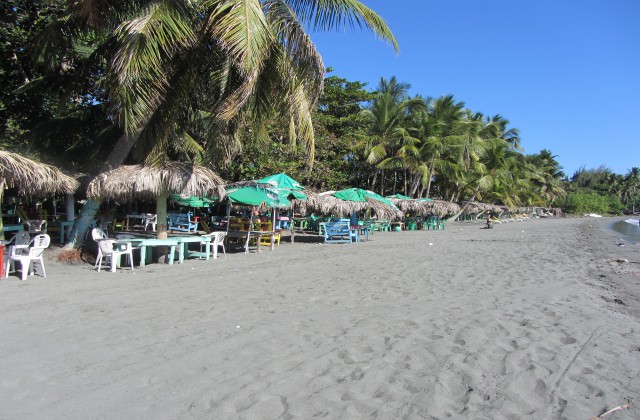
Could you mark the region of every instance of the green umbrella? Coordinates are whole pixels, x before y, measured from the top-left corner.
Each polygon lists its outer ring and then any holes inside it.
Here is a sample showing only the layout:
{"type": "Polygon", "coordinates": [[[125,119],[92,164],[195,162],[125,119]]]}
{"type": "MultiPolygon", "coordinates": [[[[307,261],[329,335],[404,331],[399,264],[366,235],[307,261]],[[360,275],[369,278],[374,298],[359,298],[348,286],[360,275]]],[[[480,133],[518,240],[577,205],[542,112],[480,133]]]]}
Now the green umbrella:
{"type": "Polygon", "coordinates": [[[337,191],[331,194],[335,197],[347,201],[362,202],[366,202],[368,198],[376,200],[381,202],[397,211],[398,209],[390,200],[378,194],[371,191],[365,190],[358,188],[351,188],[348,189],[337,191]]]}
{"type": "Polygon", "coordinates": [[[283,173],[279,173],[265,177],[256,181],[261,184],[268,184],[273,187],[291,190],[303,190],[304,188],[298,182],[287,175],[283,173]]]}
{"type": "Polygon", "coordinates": [[[188,196],[176,194],[171,196],[172,201],[182,206],[187,207],[195,207],[193,208],[207,207],[216,202],[216,200],[205,197],[192,196],[188,196]]]}
{"type": "Polygon", "coordinates": [[[288,193],[280,193],[275,189],[256,185],[252,186],[232,187],[227,189],[227,196],[232,204],[255,206],[261,206],[263,205],[270,208],[282,208],[289,207],[291,203],[287,200],[288,193]]]}

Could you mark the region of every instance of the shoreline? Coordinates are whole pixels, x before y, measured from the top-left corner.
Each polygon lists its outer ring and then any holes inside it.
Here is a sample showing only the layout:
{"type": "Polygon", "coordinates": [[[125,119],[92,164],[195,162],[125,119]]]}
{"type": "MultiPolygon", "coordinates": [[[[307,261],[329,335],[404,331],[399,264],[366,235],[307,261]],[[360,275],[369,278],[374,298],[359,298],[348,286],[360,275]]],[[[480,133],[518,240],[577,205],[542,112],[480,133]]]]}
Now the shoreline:
{"type": "MultiPolygon", "coordinates": [[[[142,270],[95,273],[88,264],[78,266],[46,261],[48,278],[30,277],[22,286],[16,276],[0,282],[0,332],[5,339],[0,346],[1,393],[0,418],[271,418],[534,418],[591,418],[640,395],[640,351],[640,269],[637,246],[619,247],[606,219],[543,219],[503,224],[486,231],[482,222],[452,222],[442,231],[377,232],[359,244],[282,243],[276,251],[249,255],[235,254],[213,261],[187,260],[182,266],[151,265],[142,270]]],[[[639,418],[640,410],[635,401],[631,408],[611,418],[639,418]]]]}

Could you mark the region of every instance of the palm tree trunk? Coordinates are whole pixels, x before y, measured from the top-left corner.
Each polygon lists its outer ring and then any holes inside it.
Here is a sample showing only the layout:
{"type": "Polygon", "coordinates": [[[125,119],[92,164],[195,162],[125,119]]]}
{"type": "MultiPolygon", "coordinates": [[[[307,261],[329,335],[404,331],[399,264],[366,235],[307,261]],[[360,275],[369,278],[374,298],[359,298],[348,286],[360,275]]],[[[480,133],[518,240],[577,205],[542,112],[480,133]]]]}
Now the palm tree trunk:
{"type": "Polygon", "coordinates": [[[374,173],[374,176],[372,181],[370,185],[370,189],[373,191],[374,191],[376,182],[377,181],[377,177],[380,170],[378,169],[376,169],[374,173]]]}
{"type": "Polygon", "coordinates": [[[407,177],[407,169],[405,169],[404,172],[404,180],[403,178],[404,184],[404,192],[403,190],[404,195],[407,195],[408,190],[407,177]]]}
{"type": "Polygon", "coordinates": [[[446,220],[449,222],[454,221],[466,210],[470,203],[474,201],[477,194],[480,190],[480,186],[477,186],[472,195],[470,199],[466,201],[465,205],[462,207],[458,213],[446,220]]]}
{"type": "Polygon", "coordinates": [[[429,175],[428,182],[426,188],[426,198],[429,198],[431,185],[433,174],[433,161],[429,169],[429,175]]]}
{"type": "Polygon", "coordinates": [[[383,170],[381,170],[381,180],[380,195],[384,196],[384,192],[385,176],[385,171],[383,170]]]}
{"type": "MultiPolygon", "coordinates": [[[[68,237],[67,242],[64,247],[65,250],[70,250],[74,248],[80,249],[84,242],[86,232],[93,221],[102,203],[102,199],[87,199],[87,200],[80,211],[79,216],[74,225],[68,237]]],[[[101,168],[100,172],[108,171],[122,165],[130,152],[138,136],[139,132],[132,134],[123,134],[118,140],[112,151],[101,168]]]]}
{"type": "MultiPolygon", "coordinates": [[[[411,182],[411,188],[409,192],[408,196],[412,197],[416,197],[416,193],[420,184],[420,180],[421,178],[419,174],[414,174],[413,178],[411,182]]],[[[421,197],[421,193],[417,196],[421,197]]]]}

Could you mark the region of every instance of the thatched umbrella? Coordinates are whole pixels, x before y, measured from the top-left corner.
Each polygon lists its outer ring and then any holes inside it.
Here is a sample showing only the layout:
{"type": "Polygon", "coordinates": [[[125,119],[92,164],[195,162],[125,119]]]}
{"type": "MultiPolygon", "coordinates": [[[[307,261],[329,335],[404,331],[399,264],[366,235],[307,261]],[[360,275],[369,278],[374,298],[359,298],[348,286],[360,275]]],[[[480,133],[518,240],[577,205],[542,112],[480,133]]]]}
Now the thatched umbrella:
{"type": "Polygon", "coordinates": [[[440,217],[446,216],[448,214],[452,214],[460,210],[460,206],[455,203],[441,200],[421,199],[411,199],[407,200],[403,199],[391,199],[393,203],[406,213],[414,215],[420,215],[424,216],[429,215],[436,215],[440,217]]]}
{"type": "Polygon", "coordinates": [[[183,194],[197,196],[216,196],[220,198],[225,196],[224,182],[217,173],[210,169],[205,167],[183,162],[168,162],[161,166],[124,165],[110,171],[100,174],[90,182],[87,191],[88,197],[110,197],[115,199],[130,200],[137,198],[155,198],[158,218],[157,237],[164,240],[167,236],[167,200],[170,194],[183,194]]]}
{"type": "Polygon", "coordinates": [[[353,201],[340,199],[334,196],[335,191],[329,191],[321,193],[313,193],[305,191],[307,198],[306,202],[296,203],[296,206],[301,209],[301,213],[314,212],[327,215],[331,214],[341,216],[348,216],[353,213],[365,210],[371,210],[379,219],[393,219],[400,218],[404,215],[401,210],[388,205],[379,200],[369,196],[365,196],[363,201],[353,201]]]}
{"type": "Polygon", "coordinates": [[[502,209],[498,206],[492,204],[477,202],[469,202],[464,204],[464,214],[477,214],[485,212],[502,212],[502,209]]]}
{"type": "MultiPolygon", "coordinates": [[[[5,187],[18,187],[18,193],[26,195],[49,195],[61,192],[70,194],[74,192],[78,186],[78,182],[74,179],[66,175],[56,168],[52,166],[28,159],[17,154],[5,151],[0,151],[0,203],[2,200],[3,193],[5,187]]],[[[1,219],[1,211],[0,213],[0,239],[4,239],[4,232],[1,219]]]]}

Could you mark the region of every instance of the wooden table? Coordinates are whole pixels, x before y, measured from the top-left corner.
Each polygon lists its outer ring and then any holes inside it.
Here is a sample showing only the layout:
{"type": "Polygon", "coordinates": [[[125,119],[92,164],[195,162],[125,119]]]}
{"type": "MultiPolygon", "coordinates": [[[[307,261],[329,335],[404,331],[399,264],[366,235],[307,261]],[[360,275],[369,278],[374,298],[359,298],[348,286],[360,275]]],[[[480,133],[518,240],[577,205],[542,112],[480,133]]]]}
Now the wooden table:
{"type": "Polygon", "coordinates": [[[211,243],[211,236],[181,236],[179,237],[172,237],[168,238],[177,240],[179,245],[178,249],[179,255],[179,263],[183,263],[184,259],[190,257],[197,257],[201,259],[204,257],[204,259],[209,260],[210,259],[211,243]],[[204,244],[206,249],[204,253],[200,251],[192,251],[188,250],[188,243],[193,243],[204,244]]]}
{"type": "Polygon", "coordinates": [[[53,221],[49,223],[49,225],[48,229],[51,229],[53,227],[59,227],[59,232],[60,232],[59,236],[60,240],[59,239],[60,244],[64,244],[65,235],[67,229],[73,226],[75,222],[73,221],[59,220],[61,221],[53,221]]]}
{"type": "Polygon", "coordinates": [[[24,230],[23,224],[12,224],[8,225],[3,225],[3,231],[6,232],[15,231],[19,231],[24,230]]]}
{"type": "Polygon", "coordinates": [[[152,216],[150,217],[149,215],[145,214],[127,214],[126,219],[126,223],[125,228],[126,230],[130,230],[130,219],[135,219],[140,220],[141,224],[143,227],[145,223],[148,218],[152,218],[152,216]]]}
{"type": "Polygon", "coordinates": [[[261,248],[260,239],[263,236],[270,236],[271,248],[272,252],[274,250],[275,246],[274,247],[275,232],[271,231],[249,231],[236,230],[232,231],[228,231],[225,240],[225,246],[229,247],[230,239],[242,239],[246,243],[242,246],[245,248],[245,253],[248,253],[248,248],[246,244],[247,235],[256,240],[256,252],[261,252],[261,248]]]}
{"type": "MultiPolygon", "coordinates": [[[[126,243],[130,242],[134,248],[140,249],[140,267],[144,267],[146,263],[151,262],[151,252],[147,253],[147,248],[162,246],[167,246],[170,248],[169,253],[169,265],[173,265],[175,256],[176,247],[180,246],[178,239],[174,238],[161,239],[153,238],[118,238],[116,243],[126,243]]],[[[182,259],[178,261],[182,264],[182,259]]]]}

